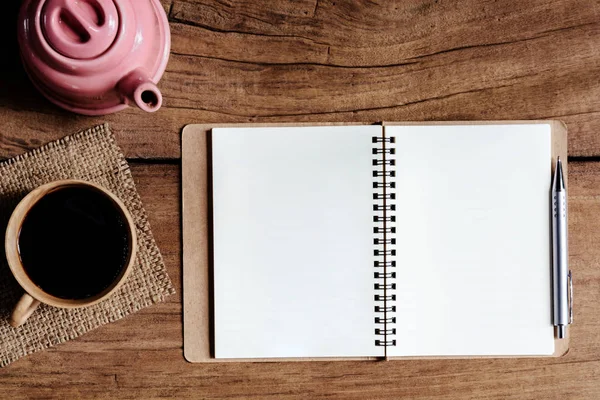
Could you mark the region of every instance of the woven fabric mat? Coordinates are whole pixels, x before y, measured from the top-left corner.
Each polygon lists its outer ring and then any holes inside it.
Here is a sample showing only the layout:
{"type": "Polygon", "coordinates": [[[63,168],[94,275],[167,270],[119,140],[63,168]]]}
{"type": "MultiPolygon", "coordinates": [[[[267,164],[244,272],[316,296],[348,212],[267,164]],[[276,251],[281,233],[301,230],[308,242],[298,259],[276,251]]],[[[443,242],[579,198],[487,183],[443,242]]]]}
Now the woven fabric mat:
{"type": "Polygon", "coordinates": [[[21,199],[34,188],[51,181],[74,178],[96,183],[106,188],[120,198],[129,210],[136,224],[138,243],[138,249],[135,266],[124,285],[108,299],[94,306],[70,310],[41,305],[20,328],[12,328],[7,321],[23,290],[11,274],[4,255],[0,256],[0,366],[4,366],[24,356],[75,338],[102,325],[118,320],[132,313],[161,301],[175,291],[169,278],[161,255],[151,232],[147,216],[135,187],[129,167],[107,125],[101,125],[48,144],[31,152],[0,163],[0,232],[4,233],[11,213],[21,199]]]}

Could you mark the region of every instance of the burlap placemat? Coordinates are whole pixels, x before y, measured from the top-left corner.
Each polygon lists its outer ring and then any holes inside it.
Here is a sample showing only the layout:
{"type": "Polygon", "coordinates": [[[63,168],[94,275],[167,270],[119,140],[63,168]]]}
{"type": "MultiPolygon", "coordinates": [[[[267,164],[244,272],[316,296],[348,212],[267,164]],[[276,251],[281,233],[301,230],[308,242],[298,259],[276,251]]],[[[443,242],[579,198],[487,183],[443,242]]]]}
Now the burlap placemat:
{"type": "Polygon", "coordinates": [[[5,366],[21,357],[72,339],[100,326],[120,319],[143,308],[164,300],[165,296],[175,293],[161,255],[151,232],[147,216],[137,192],[127,163],[107,125],[101,125],[48,144],[31,152],[0,163],[0,231],[3,245],[4,234],[10,215],[17,204],[32,189],[51,181],[74,178],[96,183],[108,189],[122,200],[129,210],[136,224],[138,240],[138,251],[135,265],[125,284],[111,298],[91,307],[67,310],[41,305],[20,328],[13,328],[7,323],[12,310],[23,292],[11,274],[3,252],[0,258],[0,366],[5,366]]]}

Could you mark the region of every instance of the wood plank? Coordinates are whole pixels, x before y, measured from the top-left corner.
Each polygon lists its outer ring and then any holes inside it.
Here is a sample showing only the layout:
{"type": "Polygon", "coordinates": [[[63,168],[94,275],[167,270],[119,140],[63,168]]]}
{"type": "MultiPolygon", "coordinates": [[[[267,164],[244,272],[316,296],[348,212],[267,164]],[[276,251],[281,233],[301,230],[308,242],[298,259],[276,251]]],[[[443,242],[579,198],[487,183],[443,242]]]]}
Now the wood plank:
{"type": "Polygon", "coordinates": [[[162,397],[181,398],[287,399],[296,398],[375,399],[380,398],[445,399],[600,398],[600,387],[597,376],[600,365],[600,293],[597,288],[600,277],[600,217],[600,162],[570,163],[570,261],[574,274],[575,296],[575,322],[571,330],[571,350],[565,357],[554,359],[499,359],[366,362],[188,364],[182,356],[180,201],[179,197],[180,173],[178,164],[132,164],[132,170],[159,246],[178,292],[165,303],[145,309],[122,320],[91,332],[78,339],[27,357],[0,371],[0,392],[7,398],[123,398],[136,397],[149,399],[162,397]]]}
{"type": "Polygon", "coordinates": [[[569,154],[573,156],[600,156],[600,83],[597,78],[600,62],[600,22],[597,17],[600,5],[595,0],[536,0],[525,2],[482,0],[421,0],[372,2],[321,0],[273,1],[267,6],[255,0],[162,0],[170,18],[172,34],[172,57],[160,86],[165,96],[165,107],[152,116],[133,109],[109,116],[92,118],[73,115],[50,104],[31,86],[20,64],[14,26],[19,3],[10,1],[0,19],[0,31],[6,42],[0,68],[0,160],[102,121],[110,122],[128,158],[171,159],[180,157],[180,131],[186,123],[223,122],[333,121],[515,119],[557,118],[566,122],[570,128],[569,154]]]}

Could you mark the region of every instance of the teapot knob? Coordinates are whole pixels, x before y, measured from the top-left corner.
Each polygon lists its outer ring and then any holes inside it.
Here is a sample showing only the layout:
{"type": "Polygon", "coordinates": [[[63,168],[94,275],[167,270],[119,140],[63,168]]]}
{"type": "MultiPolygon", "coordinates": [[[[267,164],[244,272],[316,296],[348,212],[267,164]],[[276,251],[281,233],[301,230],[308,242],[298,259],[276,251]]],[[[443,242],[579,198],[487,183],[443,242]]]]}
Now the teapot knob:
{"type": "Polygon", "coordinates": [[[91,59],[99,56],[109,49],[117,36],[119,27],[119,14],[113,0],[47,0],[42,10],[41,17],[41,23],[44,36],[54,50],[69,58],[76,59],[91,59]]]}

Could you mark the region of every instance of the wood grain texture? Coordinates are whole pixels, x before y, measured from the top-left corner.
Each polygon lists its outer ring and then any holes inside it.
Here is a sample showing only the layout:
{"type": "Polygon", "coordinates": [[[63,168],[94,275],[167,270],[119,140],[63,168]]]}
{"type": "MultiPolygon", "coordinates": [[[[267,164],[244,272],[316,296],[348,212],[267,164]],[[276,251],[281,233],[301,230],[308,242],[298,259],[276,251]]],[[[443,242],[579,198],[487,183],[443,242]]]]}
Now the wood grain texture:
{"type": "Polygon", "coordinates": [[[594,399],[600,397],[600,319],[600,291],[597,286],[600,279],[600,162],[570,164],[570,232],[571,266],[574,272],[575,322],[571,330],[571,350],[565,357],[553,359],[497,359],[372,362],[350,362],[191,364],[185,361],[182,354],[180,207],[179,191],[180,170],[178,165],[152,164],[133,164],[132,169],[154,233],[178,293],[164,303],[146,309],[59,346],[24,358],[0,371],[0,392],[3,398],[96,398],[111,399],[115,398],[266,399],[373,399],[396,398],[425,399],[594,399]]]}
{"type": "MultiPolygon", "coordinates": [[[[404,1],[278,0],[162,0],[172,29],[172,57],[160,85],[165,97],[165,107],[151,116],[133,108],[111,116],[95,118],[76,116],[54,107],[33,89],[20,65],[14,25],[20,1],[8,1],[0,17],[0,33],[4,39],[0,70],[0,160],[102,121],[110,122],[119,143],[130,159],[163,160],[180,158],[180,130],[187,123],[246,122],[509,119],[556,118],[569,125],[569,155],[579,157],[600,157],[600,80],[600,3],[596,0],[535,0],[518,2],[505,0],[408,0],[404,1]]],[[[0,371],[1,398],[198,398],[281,399],[304,398],[375,399],[392,398],[431,399],[600,399],[600,240],[600,161],[570,163],[570,248],[575,290],[575,324],[571,330],[571,351],[560,359],[529,359],[233,364],[189,364],[183,360],[182,343],[180,203],[180,171],[176,162],[160,163],[133,163],[132,170],[177,293],[162,303],[52,349],[26,357],[0,371]]]]}
{"type": "Polygon", "coordinates": [[[0,65],[0,158],[8,157],[101,121],[109,121],[128,158],[163,159],[180,157],[180,129],[187,123],[227,122],[336,121],[423,120],[560,119],[569,124],[569,155],[600,157],[600,80],[600,3],[596,0],[537,0],[516,2],[505,0],[409,0],[403,1],[277,0],[266,3],[254,0],[162,0],[172,31],[172,55],[160,87],[165,97],[165,106],[152,116],[135,109],[104,117],[80,117],[57,109],[33,89],[20,64],[14,28],[19,1],[9,1],[0,17],[0,32],[6,43],[0,65]]]}

